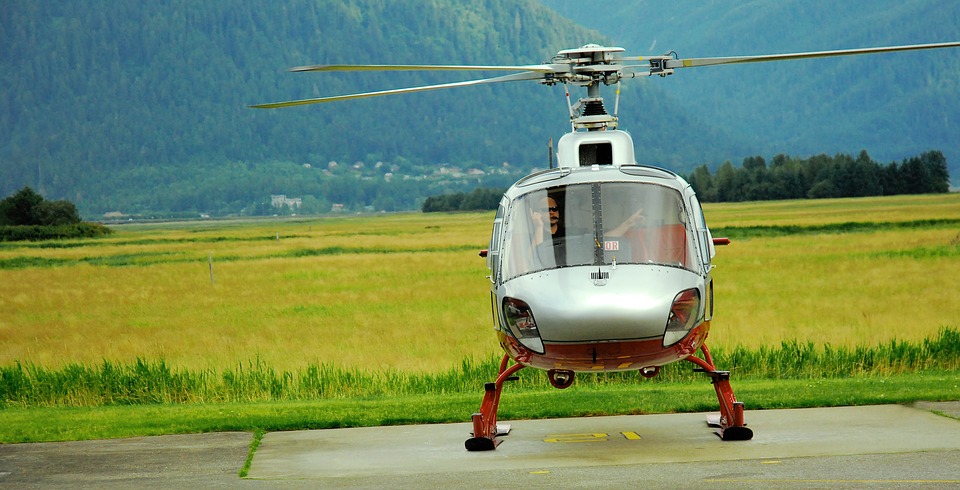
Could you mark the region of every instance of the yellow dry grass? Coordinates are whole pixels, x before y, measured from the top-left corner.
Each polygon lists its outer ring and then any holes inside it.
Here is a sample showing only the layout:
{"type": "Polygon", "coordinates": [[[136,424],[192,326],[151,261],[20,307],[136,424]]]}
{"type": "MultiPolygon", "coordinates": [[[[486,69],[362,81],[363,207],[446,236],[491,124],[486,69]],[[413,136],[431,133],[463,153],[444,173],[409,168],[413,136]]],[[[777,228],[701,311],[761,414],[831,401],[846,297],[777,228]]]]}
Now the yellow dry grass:
{"type": "Polygon", "coordinates": [[[942,326],[957,327],[960,309],[957,292],[960,275],[960,254],[937,256],[923,252],[950,246],[959,231],[947,229],[920,230],[795,236],[737,241],[719,250],[714,273],[716,284],[716,316],[711,334],[714,343],[731,347],[737,344],[753,347],[778,344],[783,340],[796,339],[837,346],[872,345],[897,339],[915,341],[934,336],[942,326]]]}
{"type": "Polygon", "coordinates": [[[146,256],[161,262],[142,266],[108,266],[74,263],[68,266],[0,270],[0,365],[19,361],[54,367],[66,363],[128,362],[137,358],[164,359],[172,365],[195,368],[227,367],[259,361],[277,369],[290,369],[323,362],[342,366],[426,370],[435,363],[447,367],[467,357],[486,357],[496,348],[490,328],[484,261],[475,252],[485,247],[490,220],[486,213],[429,216],[403,215],[389,217],[262,223],[217,228],[201,222],[197,230],[159,227],[120,227],[116,235],[105,241],[67,249],[4,248],[0,260],[20,256],[69,259],[126,255],[146,256]],[[371,253],[290,257],[292,251],[339,246],[369,249],[371,253]],[[462,251],[406,252],[401,250],[464,247],[462,251]],[[183,242],[178,240],[225,237],[222,241],[183,242]],[[250,237],[275,237],[256,241],[230,241],[250,237]],[[213,282],[208,259],[213,256],[213,282]]]}
{"type": "MultiPolygon", "coordinates": [[[[70,363],[90,364],[162,359],[174,367],[221,369],[259,361],[277,370],[293,370],[318,362],[348,367],[421,371],[450,368],[465,358],[485,358],[500,352],[491,327],[487,270],[475,251],[486,247],[493,213],[423,215],[415,213],[388,216],[119,226],[110,238],[58,244],[2,244],[0,263],[24,259],[65,260],[60,264],[0,268],[0,366],[20,362],[55,367],[70,363]],[[349,253],[323,254],[317,251],[340,246],[349,253]],[[213,257],[213,284],[208,258],[213,257]]],[[[960,275],[960,255],[928,253],[938,247],[956,251],[959,230],[942,226],[836,234],[814,234],[739,240],[718,250],[716,314],[710,341],[716,345],[776,345],[787,339],[842,345],[872,344],[892,339],[915,340],[934,335],[941,326],[957,326],[960,304],[955,293],[960,275]]],[[[960,217],[960,195],[708,205],[705,212],[711,226],[904,221],[960,217]]]]}

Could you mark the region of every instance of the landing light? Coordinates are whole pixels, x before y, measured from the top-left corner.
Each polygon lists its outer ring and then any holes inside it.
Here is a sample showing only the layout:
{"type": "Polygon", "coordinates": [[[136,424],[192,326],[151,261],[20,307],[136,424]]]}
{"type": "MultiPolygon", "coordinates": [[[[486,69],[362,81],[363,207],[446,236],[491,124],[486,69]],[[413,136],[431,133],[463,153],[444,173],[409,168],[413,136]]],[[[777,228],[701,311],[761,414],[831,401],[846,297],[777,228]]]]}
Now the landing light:
{"type": "Polygon", "coordinates": [[[510,330],[519,341],[526,347],[540,354],[544,354],[544,349],[537,325],[530,307],[523,301],[508,297],[503,299],[503,310],[505,319],[510,330]]]}
{"type": "Polygon", "coordinates": [[[677,294],[673,301],[667,321],[664,336],[663,345],[666,347],[674,344],[684,338],[691,329],[695,326],[699,313],[701,300],[699,290],[694,288],[683,291],[677,294]]]}

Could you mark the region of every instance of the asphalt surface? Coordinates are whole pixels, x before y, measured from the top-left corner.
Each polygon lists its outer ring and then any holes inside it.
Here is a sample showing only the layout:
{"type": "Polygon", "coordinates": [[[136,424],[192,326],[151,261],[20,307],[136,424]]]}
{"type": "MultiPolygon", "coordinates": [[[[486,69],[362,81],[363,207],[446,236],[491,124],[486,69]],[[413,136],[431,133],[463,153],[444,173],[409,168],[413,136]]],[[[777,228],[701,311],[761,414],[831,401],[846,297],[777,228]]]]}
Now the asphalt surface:
{"type": "Polygon", "coordinates": [[[512,431],[495,451],[470,453],[462,445],[471,429],[469,423],[267,433],[255,455],[247,478],[238,477],[253,438],[248,432],[146,437],[114,440],[0,445],[0,487],[5,488],[219,488],[620,488],[631,486],[666,488],[960,488],[960,402],[919,403],[911,407],[892,405],[785,410],[747,411],[745,419],[756,435],[751,441],[723,442],[705,424],[705,414],[648,415],[511,421],[512,431]]]}

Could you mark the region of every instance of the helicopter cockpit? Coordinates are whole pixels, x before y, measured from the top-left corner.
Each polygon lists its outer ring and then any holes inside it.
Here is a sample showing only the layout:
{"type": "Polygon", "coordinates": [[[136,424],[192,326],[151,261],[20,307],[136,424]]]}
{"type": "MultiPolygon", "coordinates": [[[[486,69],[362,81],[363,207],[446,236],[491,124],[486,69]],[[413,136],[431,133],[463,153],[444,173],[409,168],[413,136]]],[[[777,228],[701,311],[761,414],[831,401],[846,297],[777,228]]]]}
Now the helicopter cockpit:
{"type": "Polygon", "coordinates": [[[570,184],[534,190],[517,197],[510,206],[504,221],[503,263],[501,280],[505,281],[526,274],[550,269],[585,265],[648,264],[677,267],[699,272],[699,263],[691,228],[681,193],[675,188],[648,182],[614,181],[570,184]]]}

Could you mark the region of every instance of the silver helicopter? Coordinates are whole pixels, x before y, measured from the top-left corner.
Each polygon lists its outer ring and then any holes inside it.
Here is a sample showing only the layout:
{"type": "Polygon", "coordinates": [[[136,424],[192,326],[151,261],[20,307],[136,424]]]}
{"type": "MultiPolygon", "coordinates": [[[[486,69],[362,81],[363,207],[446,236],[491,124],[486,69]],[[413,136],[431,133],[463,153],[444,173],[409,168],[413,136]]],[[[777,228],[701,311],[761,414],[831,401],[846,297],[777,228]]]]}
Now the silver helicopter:
{"type": "Polygon", "coordinates": [[[706,343],[714,310],[714,281],[711,272],[717,245],[726,245],[730,240],[712,237],[695,192],[685,180],[667,169],[637,164],[630,134],[618,128],[619,85],[623,79],[651,76],[667,77],[682,68],[959,47],[959,42],[752,56],[680,59],[675,52],[653,57],[623,56],[624,48],[590,44],[560,51],[549,63],[512,66],[440,65],[321,65],[298,67],[290,71],[511,71],[509,75],[449,83],[255,105],[251,108],[275,108],[503,82],[534,81],[546,85],[564,84],[572,129],[557,141],[556,166],[521,179],[506,191],[495,215],[489,248],[481,252],[490,270],[492,323],[504,353],[496,380],[486,384],[480,410],[472,415],[473,432],[464,445],[469,451],[494,450],[510,427],[496,422],[502,387],[526,366],[545,370],[554,388],[569,388],[577,373],[636,371],[646,377],[656,376],[663,365],[688,360],[711,379],[719,401],[719,414],[707,418],[723,440],[749,440],[754,434],[744,421],[744,405],[737,400],[729,383],[730,373],[717,369],[706,343]],[[600,94],[602,86],[617,85],[615,108],[609,113],[600,94]],[[569,85],[586,88],[586,96],[572,104],[569,94],[569,85]]]}

